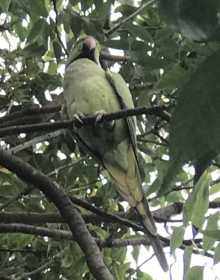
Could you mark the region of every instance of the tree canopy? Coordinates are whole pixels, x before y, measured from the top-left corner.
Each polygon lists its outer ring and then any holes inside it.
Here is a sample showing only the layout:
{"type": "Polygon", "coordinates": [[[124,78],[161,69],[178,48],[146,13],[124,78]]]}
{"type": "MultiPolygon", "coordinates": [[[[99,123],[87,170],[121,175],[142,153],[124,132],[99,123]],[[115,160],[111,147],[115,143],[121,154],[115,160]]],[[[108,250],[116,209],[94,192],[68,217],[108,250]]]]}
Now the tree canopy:
{"type": "MultiPolygon", "coordinates": [[[[0,0],[0,279],[135,279],[139,280],[154,279],[155,258],[152,249],[144,250],[142,245],[147,245],[139,219],[116,192],[105,171],[78,145],[74,136],[70,131],[74,121],[66,119],[63,104],[63,78],[67,59],[70,49],[82,34],[93,35],[102,45],[101,60],[103,65],[121,74],[129,87],[135,104],[135,110],[118,112],[104,117],[109,120],[133,115],[137,115],[137,139],[143,189],[149,201],[170,266],[170,275],[176,279],[172,268],[181,267],[180,279],[203,279],[206,261],[210,263],[212,276],[220,260],[219,226],[220,186],[219,158],[220,144],[220,67],[219,22],[220,4],[218,0],[144,0],[140,1],[108,0],[0,0]]],[[[95,121],[92,115],[88,122],[95,121]]],[[[158,264],[158,273],[163,273],[158,264]]]]}

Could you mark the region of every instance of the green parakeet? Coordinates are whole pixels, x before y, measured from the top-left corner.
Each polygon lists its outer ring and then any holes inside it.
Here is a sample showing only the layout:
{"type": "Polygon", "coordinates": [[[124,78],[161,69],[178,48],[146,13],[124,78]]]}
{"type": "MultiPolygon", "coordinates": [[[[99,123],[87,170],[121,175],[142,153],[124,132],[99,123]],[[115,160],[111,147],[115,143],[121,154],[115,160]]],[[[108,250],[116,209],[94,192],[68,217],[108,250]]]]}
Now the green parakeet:
{"type": "MultiPolygon", "coordinates": [[[[156,228],[149,207],[142,190],[137,158],[135,128],[136,119],[133,117],[126,120],[122,119],[116,121],[110,125],[106,123],[95,124],[91,126],[83,126],[77,130],[78,137],[87,149],[102,165],[108,172],[114,181],[118,192],[131,206],[135,208],[141,217],[147,239],[150,241],[160,264],[164,271],[168,271],[168,267],[161,243],[157,235],[156,228]]],[[[130,92],[123,78],[118,74],[105,70],[101,67],[99,58],[100,48],[98,43],[92,36],[86,36],[78,41],[70,54],[66,67],[66,71],[64,81],[64,96],[67,108],[68,117],[73,118],[78,114],[94,114],[101,111],[108,113],[134,107],[130,92]]]]}

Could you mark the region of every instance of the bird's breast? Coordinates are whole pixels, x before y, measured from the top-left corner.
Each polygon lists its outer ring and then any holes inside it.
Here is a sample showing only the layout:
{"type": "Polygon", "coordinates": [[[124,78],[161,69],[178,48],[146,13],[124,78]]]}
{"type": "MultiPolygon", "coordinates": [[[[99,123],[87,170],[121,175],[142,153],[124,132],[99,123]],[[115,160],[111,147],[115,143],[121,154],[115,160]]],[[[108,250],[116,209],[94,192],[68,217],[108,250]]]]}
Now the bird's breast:
{"type": "Polygon", "coordinates": [[[120,106],[116,96],[113,89],[106,78],[105,73],[100,67],[93,62],[87,59],[79,59],[73,63],[68,67],[66,72],[64,84],[65,92],[65,98],[68,105],[71,111],[69,112],[71,115],[80,112],[86,114],[90,114],[102,110],[106,111],[108,113],[119,110],[120,106]]]}

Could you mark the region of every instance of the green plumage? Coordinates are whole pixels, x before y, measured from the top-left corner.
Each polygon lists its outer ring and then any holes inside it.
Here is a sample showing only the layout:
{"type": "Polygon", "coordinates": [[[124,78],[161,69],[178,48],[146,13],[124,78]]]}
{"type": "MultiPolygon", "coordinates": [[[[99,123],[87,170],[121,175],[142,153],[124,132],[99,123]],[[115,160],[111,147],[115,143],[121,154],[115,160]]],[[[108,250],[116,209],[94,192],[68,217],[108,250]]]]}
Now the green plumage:
{"type": "MultiPolygon", "coordinates": [[[[136,152],[135,122],[135,118],[130,118],[127,120],[117,120],[112,128],[110,128],[104,124],[88,127],[88,126],[78,129],[79,137],[88,149],[91,154],[105,167],[115,183],[117,190],[123,198],[129,202],[130,206],[135,207],[142,218],[146,234],[150,241],[154,249],[158,259],[163,269],[167,271],[167,264],[160,241],[157,236],[155,225],[142,191],[136,152]]],[[[92,48],[96,43],[93,37],[86,37],[83,42],[82,39],[75,48],[70,56],[64,80],[64,95],[67,107],[67,111],[70,118],[73,118],[75,114],[81,113],[86,114],[91,114],[103,111],[109,113],[120,110],[123,108],[133,108],[133,103],[130,92],[123,78],[118,74],[112,73],[108,70],[103,70],[99,63],[99,53],[98,48],[92,48]]]]}

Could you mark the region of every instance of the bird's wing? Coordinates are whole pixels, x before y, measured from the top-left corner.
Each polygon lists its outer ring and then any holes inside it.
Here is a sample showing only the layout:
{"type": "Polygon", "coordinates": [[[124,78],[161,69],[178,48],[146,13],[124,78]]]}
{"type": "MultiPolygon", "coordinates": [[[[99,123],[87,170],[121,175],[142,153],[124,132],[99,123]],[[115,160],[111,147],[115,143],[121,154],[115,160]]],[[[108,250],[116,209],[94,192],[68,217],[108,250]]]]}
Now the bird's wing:
{"type": "MultiPolygon", "coordinates": [[[[122,196],[126,198],[130,202],[131,206],[135,207],[137,211],[141,216],[146,235],[147,235],[154,249],[156,255],[164,271],[167,271],[168,267],[161,243],[157,234],[155,224],[151,213],[149,207],[148,203],[141,188],[141,183],[139,171],[139,166],[137,154],[136,135],[135,126],[136,128],[136,118],[132,117],[126,118],[126,123],[128,128],[128,132],[129,140],[131,144],[128,150],[128,169],[126,175],[118,169],[116,169],[110,165],[108,165],[108,170],[112,175],[117,177],[118,182],[122,187],[118,186],[118,190],[122,196]],[[131,202],[136,203],[133,206],[131,202]]],[[[132,98],[129,90],[125,82],[122,77],[118,74],[112,73],[108,70],[106,72],[106,76],[108,80],[114,89],[114,91],[118,98],[118,100],[122,109],[132,108],[134,107],[132,98]]]]}
{"type": "MultiPolygon", "coordinates": [[[[121,76],[120,74],[113,73],[107,69],[106,72],[106,77],[112,86],[120,104],[121,109],[125,109],[134,108],[134,106],[132,98],[129,90],[125,82],[121,76]]],[[[137,151],[136,138],[136,118],[134,117],[128,117],[127,119],[126,117],[126,122],[128,129],[130,141],[132,145],[137,162],[138,163],[137,151]]]]}

